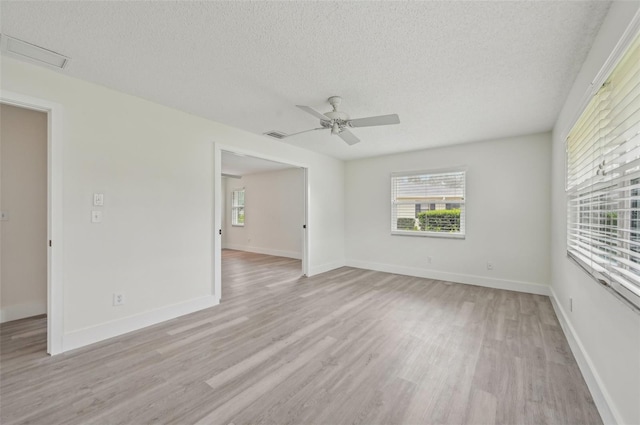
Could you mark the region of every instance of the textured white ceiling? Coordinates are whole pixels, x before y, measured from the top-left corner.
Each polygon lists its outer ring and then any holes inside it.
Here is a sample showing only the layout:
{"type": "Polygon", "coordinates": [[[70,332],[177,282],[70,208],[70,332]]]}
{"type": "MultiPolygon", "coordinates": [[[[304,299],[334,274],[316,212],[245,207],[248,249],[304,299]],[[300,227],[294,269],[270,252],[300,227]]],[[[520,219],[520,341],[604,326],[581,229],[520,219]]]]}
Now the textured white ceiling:
{"type": "Polygon", "coordinates": [[[326,132],[313,132],[282,141],[344,159],[348,159],[550,130],[608,8],[610,2],[592,1],[508,2],[124,2],[0,2],[2,32],[73,58],[64,73],[256,133],[278,130],[290,133],[316,127],[318,121],[293,106],[301,103],[325,112],[330,109],[326,99],[333,94],[343,96],[343,109],[355,117],[399,113],[401,125],[353,129],[363,142],[352,147],[326,132]]]}

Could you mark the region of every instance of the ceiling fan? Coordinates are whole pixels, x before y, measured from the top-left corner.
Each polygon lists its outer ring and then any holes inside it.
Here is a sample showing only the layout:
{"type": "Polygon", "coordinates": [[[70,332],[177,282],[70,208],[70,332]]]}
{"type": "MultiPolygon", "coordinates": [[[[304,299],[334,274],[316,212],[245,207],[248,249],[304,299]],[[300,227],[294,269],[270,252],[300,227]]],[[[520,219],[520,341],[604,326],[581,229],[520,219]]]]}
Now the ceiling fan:
{"type": "Polygon", "coordinates": [[[332,135],[337,135],[343,139],[347,144],[353,145],[361,141],[348,129],[353,128],[384,125],[399,124],[400,122],[398,115],[394,114],[353,119],[346,113],[338,110],[343,98],[339,96],[332,96],[327,99],[334,110],[323,114],[308,106],[296,105],[300,109],[320,119],[320,127],[288,135],[286,137],[317,130],[321,130],[330,129],[332,135]]]}

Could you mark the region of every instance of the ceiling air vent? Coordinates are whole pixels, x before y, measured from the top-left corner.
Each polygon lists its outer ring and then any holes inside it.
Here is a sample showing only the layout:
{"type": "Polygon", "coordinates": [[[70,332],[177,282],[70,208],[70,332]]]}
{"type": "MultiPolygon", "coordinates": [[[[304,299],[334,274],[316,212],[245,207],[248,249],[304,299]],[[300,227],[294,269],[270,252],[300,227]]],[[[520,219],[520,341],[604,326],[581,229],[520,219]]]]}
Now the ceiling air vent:
{"type": "Polygon", "coordinates": [[[21,59],[25,59],[38,64],[50,66],[59,69],[64,69],[70,59],[67,57],[55,52],[46,49],[6,35],[2,34],[0,38],[0,47],[2,52],[21,59]]]}
{"type": "Polygon", "coordinates": [[[282,139],[288,136],[287,134],[282,132],[277,131],[273,130],[275,131],[270,131],[263,134],[269,136],[277,139],[282,139]]]}

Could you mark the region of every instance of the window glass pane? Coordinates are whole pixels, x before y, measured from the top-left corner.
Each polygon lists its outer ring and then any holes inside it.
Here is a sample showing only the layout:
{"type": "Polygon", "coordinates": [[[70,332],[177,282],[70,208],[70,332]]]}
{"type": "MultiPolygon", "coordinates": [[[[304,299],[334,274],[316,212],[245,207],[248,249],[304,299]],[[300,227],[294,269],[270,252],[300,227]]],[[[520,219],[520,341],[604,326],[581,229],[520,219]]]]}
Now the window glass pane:
{"type": "Polygon", "coordinates": [[[456,236],[463,236],[465,231],[465,171],[453,171],[449,172],[419,172],[403,174],[394,172],[391,179],[392,191],[391,232],[427,236],[434,234],[456,236]]]}
{"type": "Polygon", "coordinates": [[[245,222],[245,212],[244,208],[245,198],[245,193],[244,189],[241,189],[232,191],[231,213],[232,221],[232,225],[237,226],[243,226],[245,222]]]}
{"type": "Polygon", "coordinates": [[[597,93],[593,97],[567,137],[567,253],[600,282],[613,290],[634,306],[640,307],[640,219],[638,215],[640,198],[640,38],[637,38],[597,93]]]}

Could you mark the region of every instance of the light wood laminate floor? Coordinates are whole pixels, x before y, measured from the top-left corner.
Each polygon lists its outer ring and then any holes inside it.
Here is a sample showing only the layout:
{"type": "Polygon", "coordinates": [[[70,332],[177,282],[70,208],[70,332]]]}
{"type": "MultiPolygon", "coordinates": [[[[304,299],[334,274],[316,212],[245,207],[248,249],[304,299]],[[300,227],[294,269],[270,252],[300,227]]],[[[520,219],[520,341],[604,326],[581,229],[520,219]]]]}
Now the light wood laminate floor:
{"type": "Polygon", "coordinates": [[[602,423],[547,297],[343,267],[311,278],[300,278],[300,262],[296,260],[225,250],[223,254],[223,301],[221,305],[54,357],[46,356],[46,319],[42,317],[6,323],[0,326],[0,423],[5,424],[217,424],[562,424],[598,424],[602,423]]]}

